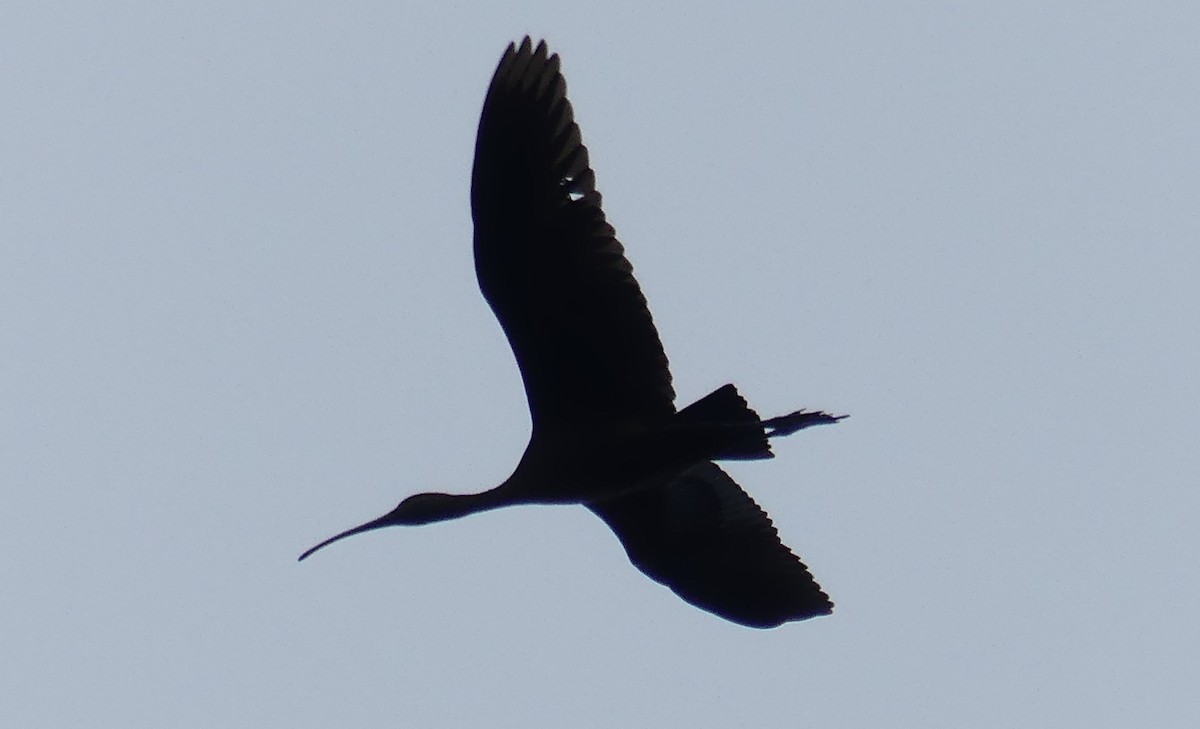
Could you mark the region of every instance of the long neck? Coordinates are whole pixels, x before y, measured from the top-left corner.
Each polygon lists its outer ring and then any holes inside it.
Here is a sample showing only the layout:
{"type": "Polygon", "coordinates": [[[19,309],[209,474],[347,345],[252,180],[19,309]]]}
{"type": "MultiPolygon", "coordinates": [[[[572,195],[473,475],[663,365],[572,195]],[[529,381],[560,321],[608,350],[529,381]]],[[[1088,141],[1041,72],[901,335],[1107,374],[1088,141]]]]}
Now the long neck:
{"type": "Polygon", "coordinates": [[[479,493],[461,494],[450,494],[440,493],[427,495],[431,500],[422,523],[431,523],[449,520],[509,505],[513,502],[504,495],[502,486],[479,493]]]}

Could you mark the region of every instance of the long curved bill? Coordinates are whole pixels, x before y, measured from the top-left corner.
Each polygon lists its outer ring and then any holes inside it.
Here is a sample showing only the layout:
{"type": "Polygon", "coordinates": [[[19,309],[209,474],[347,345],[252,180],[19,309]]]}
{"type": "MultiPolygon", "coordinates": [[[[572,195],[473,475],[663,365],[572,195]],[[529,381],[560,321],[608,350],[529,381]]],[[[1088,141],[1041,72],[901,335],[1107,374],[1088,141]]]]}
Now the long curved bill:
{"type": "Polygon", "coordinates": [[[323,541],[302,553],[297,561],[302,561],[317,551],[331,544],[347,537],[388,526],[392,523],[388,521],[389,514],[388,514],[347,530],[323,541]]]}

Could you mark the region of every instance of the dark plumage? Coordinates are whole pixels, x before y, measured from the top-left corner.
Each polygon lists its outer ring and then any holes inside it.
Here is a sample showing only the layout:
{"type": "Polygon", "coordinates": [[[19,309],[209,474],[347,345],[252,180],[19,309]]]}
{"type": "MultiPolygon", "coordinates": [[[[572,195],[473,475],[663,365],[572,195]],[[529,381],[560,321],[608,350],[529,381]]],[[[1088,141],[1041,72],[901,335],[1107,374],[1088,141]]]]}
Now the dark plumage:
{"type": "Polygon", "coordinates": [[[800,560],[782,544],[767,514],[712,460],[771,458],[768,438],[788,435],[808,426],[836,422],[840,417],[805,410],[762,421],[729,384],[676,413],[667,359],[632,268],[603,213],[600,196],[559,69],[559,58],[526,37],[520,45],[510,45],[500,62],[487,93],[479,125],[471,190],[476,270],[480,288],[506,332],[521,371],[533,422],[530,442],[514,473],[501,486],[476,494],[420,494],[407,498],[392,512],[336,536],[305,552],[301,558],[342,537],[387,526],[424,524],[518,503],[584,504],[609,525],[639,569],[692,604],[739,624],[764,628],[832,612],[832,604],[800,560]]]}

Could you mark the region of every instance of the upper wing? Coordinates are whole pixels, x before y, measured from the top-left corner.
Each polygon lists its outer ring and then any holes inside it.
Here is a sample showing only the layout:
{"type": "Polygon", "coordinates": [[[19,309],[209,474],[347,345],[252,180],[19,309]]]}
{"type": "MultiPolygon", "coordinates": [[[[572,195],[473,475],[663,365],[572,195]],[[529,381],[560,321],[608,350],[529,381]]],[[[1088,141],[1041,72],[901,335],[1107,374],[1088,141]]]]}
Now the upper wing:
{"type": "Polygon", "coordinates": [[[667,359],[631,267],[601,209],[601,201],[559,69],[558,55],[548,56],[544,41],[534,49],[527,36],[519,47],[510,45],[500,62],[487,93],[479,125],[472,182],[475,263],[480,287],[507,334],[522,373],[535,430],[548,425],[669,415],[675,411],[667,359]]]}
{"type": "Polygon", "coordinates": [[[782,544],[768,516],[726,473],[713,463],[702,463],[665,486],[642,490],[588,505],[617,534],[633,564],[650,577],[667,586],[687,602],[739,624],[763,629],[832,612],[833,605],[798,557],[782,544]]]}

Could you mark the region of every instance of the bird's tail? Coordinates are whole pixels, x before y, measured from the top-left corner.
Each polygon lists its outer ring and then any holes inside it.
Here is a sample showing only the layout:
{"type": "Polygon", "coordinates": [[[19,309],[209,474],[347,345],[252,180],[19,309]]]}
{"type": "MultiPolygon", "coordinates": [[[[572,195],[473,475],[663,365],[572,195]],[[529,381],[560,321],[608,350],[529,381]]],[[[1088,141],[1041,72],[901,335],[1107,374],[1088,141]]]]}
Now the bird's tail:
{"type": "Polygon", "coordinates": [[[681,410],[677,416],[682,422],[710,427],[716,426],[715,430],[727,433],[727,437],[720,438],[730,445],[721,447],[719,459],[747,460],[772,458],[766,431],[758,415],[747,403],[732,384],[727,384],[681,410]]]}
{"type": "Polygon", "coordinates": [[[722,438],[723,444],[713,460],[751,460],[772,458],[768,438],[786,436],[813,425],[834,423],[847,416],[832,416],[820,411],[810,412],[802,410],[763,421],[731,384],[727,384],[683,409],[676,416],[685,423],[713,427],[727,435],[722,438]]]}

